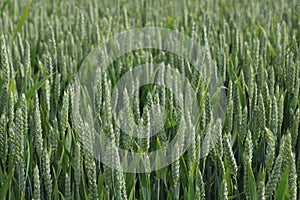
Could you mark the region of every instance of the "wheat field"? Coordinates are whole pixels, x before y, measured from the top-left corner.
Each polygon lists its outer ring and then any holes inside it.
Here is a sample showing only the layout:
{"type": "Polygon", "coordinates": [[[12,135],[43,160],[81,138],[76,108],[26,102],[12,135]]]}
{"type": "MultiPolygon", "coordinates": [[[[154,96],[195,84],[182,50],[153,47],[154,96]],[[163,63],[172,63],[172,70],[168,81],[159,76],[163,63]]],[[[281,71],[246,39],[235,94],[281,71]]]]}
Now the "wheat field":
{"type": "MultiPolygon", "coordinates": [[[[300,86],[300,2],[296,0],[284,1],[236,0],[180,0],[176,1],[156,0],[90,0],[53,1],[45,0],[0,0],[0,199],[77,199],[156,199],[210,199],[293,200],[300,199],[300,86]],[[161,49],[150,48],[138,49],[125,53],[118,57],[96,78],[91,95],[84,95],[83,102],[91,102],[91,107],[82,106],[78,74],[94,50],[100,45],[114,38],[117,33],[144,27],[158,27],[185,35],[190,38],[202,48],[202,55],[217,74],[225,95],[225,116],[216,120],[213,105],[215,96],[208,92],[210,81],[203,71],[196,73],[198,66],[194,65],[186,58],[161,49]],[[137,85],[144,80],[132,76],[126,83],[134,92],[124,89],[116,89],[119,81],[128,72],[143,64],[157,79],[156,66],[165,66],[185,76],[197,100],[197,118],[192,116],[193,109],[184,110],[181,102],[192,96],[178,98],[175,94],[180,89],[176,85],[179,80],[164,67],[160,77],[175,88],[171,89],[163,85],[149,83],[142,86],[137,85]],[[124,161],[119,153],[105,144],[112,144],[117,148],[130,153],[137,152],[146,156],[150,152],[167,147],[181,130],[180,123],[186,133],[174,145],[172,152],[176,159],[161,168],[153,170],[154,163],[147,156],[144,163],[145,173],[137,173],[124,170],[124,161]],[[131,135],[136,124],[145,128],[136,132],[137,136],[131,135]],[[92,110],[87,119],[80,115],[85,111],[92,110]],[[125,130],[119,126],[118,119],[126,124],[125,130]],[[106,163],[121,166],[122,170],[115,169],[106,163]],[[99,132],[106,136],[107,141],[99,139],[99,132]],[[104,151],[96,155],[97,144],[104,151]],[[154,130],[158,130],[156,135],[150,135],[154,130]],[[120,105],[127,108],[120,111],[120,105]],[[97,130],[92,126],[97,123],[97,130]]],[[[86,81],[91,77],[83,73],[80,78],[86,81]]],[[[171,48],[178,48],[174,42],[171,48]]],[[[161,151],[164,157],[167,152],[161,151]]]]}

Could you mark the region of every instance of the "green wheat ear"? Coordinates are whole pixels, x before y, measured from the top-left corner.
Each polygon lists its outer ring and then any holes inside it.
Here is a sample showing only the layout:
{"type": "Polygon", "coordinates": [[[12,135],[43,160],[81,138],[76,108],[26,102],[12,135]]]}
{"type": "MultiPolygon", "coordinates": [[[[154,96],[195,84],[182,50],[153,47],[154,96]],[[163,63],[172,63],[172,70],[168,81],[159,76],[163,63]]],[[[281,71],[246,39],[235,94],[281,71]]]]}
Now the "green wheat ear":
{"type": "Polygon", "coordinates": [[[0,120],[0,155],[2,163],[5,163],[7,158],[8,152],[8,142],[7,127],[7,123],[6,119],[5,114],[2,114],[0,120]]]}
{"type": "Polygon", "coordinates": [[[41,198],[40,183],[40,179],[39,170],[37,165],[36,164],[33,171],[33,175],[34,189],[34,195],[33,193],[34,200],[40,200],[41,198]]]}
{"type": "Polygon", "coordinates": [[[297,198],[297,179],[298,177],[296,169],[296,163],[295,154],[293,153],[291,153],[291,162],[290,164],[288,180],[289,188],[290,199],[292,200],[296,200],[297,198]]]}
{"type": "Polygon", "coordinates": [[[66,173],[65,178],[65,194],[64,196],[66,200],[70,200],[72,199],[71,186],[71,178],[68,173],[66,173]]]}
{"type": "Polygon", "coordinates": [[[225,158],[226,158],[230,173],[234,178],[235,176],[236,178],[238,169],[237,165],[236,160],[233,153],[231,146],[231,141],[230,137],[232,137],[228,134],[225,134],[223,138],[224,142],[224,152],[225,158]]]}
{"type": "Polygon", "coordinates": [[[258,200],[264,200],[266,199],[265,194],[265,185],[264,181],[259,181],[257,188],[257,196],[258,200]]]}
{"type": "Polygon", "coordinates": [[[34,146],[36,150],[37,154],[39,158],[42,158],[43,152],[43,143],[42,130],[42,126],[40,110],[39,101],[38,95],[36,93],[34,101],[34,122],[33,120],[34,126],[34,130],[33,128],[34,134],[34,146]]]}
{"type": "Polygon", "coordinates": [[[282,173],[282,158],[281,154],[279,154],[276,159],[276,161],[274,165],[273,169],[266,186],[266,197],[270,197],[273,193],[273,192],[276,187],[278,182],[281,177],[282,173]]]}
{"type": "Polygon", "coordinates": [[[43,177],[45,188],[47,195],[48,198],[51,199],[52,195],[53,188],[52,183],[51,170],[49,156],[47,151],[46,148],[43,152],[42,157],[42,165],[43,173],[42,171],[43,177]]]}
{"type": "Polygon", "coordinates": [[[266,170],[268,173],[271,172],[272,167],[274,162],[275,154],[275,136],[272,132],[272,131],[266,128],[265,129],[264,133],[265,132],[264,136],[267,144],[266,152],[266,156],[265,161],[266,170]]]}

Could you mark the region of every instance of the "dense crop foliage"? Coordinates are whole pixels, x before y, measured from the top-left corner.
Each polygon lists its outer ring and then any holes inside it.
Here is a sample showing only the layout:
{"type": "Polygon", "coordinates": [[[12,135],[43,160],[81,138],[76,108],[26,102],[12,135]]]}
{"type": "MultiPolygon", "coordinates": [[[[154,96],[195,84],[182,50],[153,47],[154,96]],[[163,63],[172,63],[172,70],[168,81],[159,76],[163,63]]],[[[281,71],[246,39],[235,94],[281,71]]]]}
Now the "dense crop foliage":
{"type": "MultiPolygon", "coordinates": [[[[300,108],[299,88],[300,80],[300,4],[298,0],[282,1],[252,1],[214,0],[196,1],[181,0],[172,2],[164,0],[104,1],[43,1],[39,0],[21,1],[0,1],[0,199],[253,199],[300,199],[300,138],[299,134],[300,108]],[[132,109],[126,110],[126,121],[129,127],[134,123],[141,124],[150,129],[152,120],[150,116],[152,105],[159,105],[167,110],[166,123],[157,136],[137,139],[125,133],[115,125],[111,111],[117,105],[111,105],[112,91],[120,77],[135,66],[147,63],[164,63],[185,74],[189,79],[199,98],[201,113],[199,126],[185,120],[192,142],[186,153],[169,166],[153,172],[137,174],[113,170],[96,159],[93,154],[93,135],[88,124],[78,117],[78,87],[74,79],[79,68],[90,51],[119,32],[139,27],[160,27],[176,30],[189,36],[205,48],[205,54],[211,58],[223,81],[226,89],[226,119],[212,124],[210,97],[206,91],[207,83],[202,73],[195,77],[191,75],[194,67],[183,58],[170,53],[153,49],[147,49],[130,52],[117,59],[99,79],[95,88],[94,107],[96,119],[100,125],[101,130],[121,148],[136,152],[148,152],[165,146],[177,133],[177,123],[182,115],[180,105],[170,89],[150,84],[136,89],[135,96],[129,96],[126,90],[118,92],[118,97],[132,109]],[[204,136],[211,133],[216,134],[216,143],[210,151],[201,152],[200,147],[205,142],[208,147],[211,143],[203,140],[204,136]]],[[[108,149],[104,159],[119,163],[119,157],[108,149]]],[[[177,150],[183,147],[177,144],[177,150]]]]}

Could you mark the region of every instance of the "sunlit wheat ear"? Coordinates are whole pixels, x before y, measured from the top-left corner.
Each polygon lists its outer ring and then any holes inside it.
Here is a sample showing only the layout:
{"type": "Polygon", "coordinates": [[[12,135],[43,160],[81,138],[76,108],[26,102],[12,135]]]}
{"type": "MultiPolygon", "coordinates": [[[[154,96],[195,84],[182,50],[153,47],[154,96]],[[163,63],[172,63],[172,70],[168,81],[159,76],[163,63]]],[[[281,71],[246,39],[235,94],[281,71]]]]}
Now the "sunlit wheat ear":
{"type": "Polygon", "coordinates": [[[275,155],[275,137],[272,131],[266,128],[265,127],[264,135],[266,142],[267,146],[266,151],[265,164],[266,170],[269,174],[271,171],[273,166],[275,155]]]}
{"type": "Polygon", "coordinates": [[[43,177],[45,188],[47,195],[48,198],[51,198],[52,196],[52,188],[53,190],[52,183],[51,170],[49,156],[48,157],[48,152],[45,150],[44,149],[42,156],[42,166],[43,172],[42,170],[43,177]]]}
{"type": "Polygon", "coordinates": [[[66,173],[65,178],[65,194],[64,196],[66,200],[70,200],[72,199],[71,186],[71,178],[68,173],[66,173]]]}
{"type": "Polygon", "coordinates": [[[265,126],[266,122],[265,113],[265,109],[264,105],[263,98],[262,94],[259,94],[258,99],[258,101],[256,106],[254,109],[254,132],[253,137],[254,145],[256,145],[260,138],[262,134],[262,132],[265,126]]]}
{"type": "Polygon", "coordinates": [[[43,154],[43,145],[42,130],[41,117],[39,103],[39,99],[37,94],[35,95],[34,104],[34,124],[34,130],[33,128],[34,134],[34,146],[36,151],[39,158],[41,158],[43,154]]]}
{"type": "Polygon", "coordinates": [[[77,143],[74,149],[74,175],[76,191],[78,193],[81,180],[82,163],[81,148],[79,143],[77,143]]]}
{"type": "Polygon", "coordinates": [[[5,163],[7,158],[8,150],[8,142],[7,127],[7,123],[5,115],[3,114],[0,119],[0,155],[2,163],[5,163]]]}
{"type": "Polygon", "coordinates": [[[296,200],[297,198],[297,187],[298,189],[297,180],[298,176],[296,170],[296,165],[295,154],[293,153],[292,152],[290,156],[291,158],[291,163],[290,163],[288,180],[289,188],[290,199],[292,200],[296,200]]]}
{"type": "Polygon", "coordinates": [[[58,104],[61,94],[61,74],[59,73],[57,74],[56,74],[54,82],[54,87],[53,92],[54,90],[52,97],[53,95],[55,105],[59,105],[58,104]]]}
{"type": "MultiPolygon", "coordinates": [[[[175,160],[172,164],[172,177],[174,185],[174,187],[179,183],[180,169],[180,162],[179,158],[175,160]]],[[[178,142],[175,146],[176,148],[172,151],[175,151],[174,155],[175,157],[179,157],[179,147],[178,142]]]]}
{"type": "Polygon", "coordinates": [[[196,174],[196,178],[195,176],[196,182],[196,196],[195,194],[196,199],[206,200],[204,199],[206,199],[205,190],[205,183],[203,182],[203,178],[200,170],[197,169],[196,174]]]}
{"type": "Polygon", "coordinates": [[[257,199],[259,200],[263,200],[267,199],[265,197],[265,185],[264,181],[259,181],[257,188],[257,199]]]}
{"type": "Polygon", "coordinates": [[[244,168],[243,166],[244,171],[243,182],[244,186],[245,196],[248,198],[250,198],[249,181],[249,175],[247,165],[247,163],[250,163],[250,167],[251,166],[253,154],[253,147],[252,138],[252,134],[249,129],[246,137],[244,145],[244,168]]]}
{"type": "Polygon", "coordinates": [[[24,193],[25,189],[25,172],[24,149],[24,121],[21,110],[19,107],[16,112],[16,116],[15,131],[16,135],[15,136],[16,159],[16,163],[18,168],[17,170],[18,172],[19,192],[20,193],[24,193]]]}
{"type": "Polygon", "coordinates": [[[228,200],[228,188],[227,183],[225,179],[223,179],[221,183],[221,188],[219,192],[220,192],[220,199],[227,200],[228,200]]]}
{"type": "Polygon", "coordinates": [[[57,44],[56,42],[54,30],[52,26],[50,25],[51,26],[47,29],[49,30],[48,34],[48,38],[50,42],[49,47],[49,52],[53,59],[54,68],[57,70],[58,70],[57,61],[57,44]]]}
{"type": "Polygon", "coordinates": [[[46,79],[45,84],[43,89],[45,100],[45,105],[46,103],[45,107],[46,107],[45,109],[47,114],[47,118],[49,117],[50,109],[51,109],[51,105],[50,101],[51,95],[50,97],[51,87],[48,79],[47,81],[46,79]]]}
{"type": "Polygon", "coordinates": [[[86,161],[87,178],[88,182],[89,198],[92,199],[98,199],[97,185],[96,178],[96,167],[95,162],[92,156],[88,156],[86,159],[87,163],[86,161]]]}
{"type": "Polygon", "coordinates": [[[298,108],[295,114],[293,122],[291,129],[292,145],[293,150],[296,149],[297,149],[297,140],[299,135],[298,126],[299,128],[300,116],[300,108],[298,108]]]}
{"type": "Polygon", "coordinates": [[[226,134],[230,134],[232,130],[233,114],[233,108],[232,91],[232,84],[231,81],[229,87],[228,91],[229,89],[229,94],[227,95],[226,110],[226,116],[224,124],[224,133],[226,134]]]}
{"type": "Polygon", "coordinates": [[[284,114],[284,95],[282,94],[277,94],[279,95],[277,99],[278,100],[277,104],[278,108],[278,126],[277,130],[278,132],[281,131],[282,126],[283,122],[284,114]]]}
{"type": "Polygon", "coordinates": [[[277,99],[274,95],[272,102],[271,116],[270,123],[270,129],[275,136],[276,139],[276,137],[278,126],[278,112],[277,99]]]}
{"type": "Polygon", "coordinates": [[[224,142],[223,140],[224,149],[224,153],[227,163],[230,172],[233,177],[236,177],[238,169],[236,161],[231,147],[231,139],[229,134],[225,134],[223,138],[224,142]]]}
{"type": "Polygon", "coordinates": [[[4,35],[2,34],[0,37],[0,43],[1,47],[0,52],[0,57],[1,65],[3,70],[2,72],[2,76],[5,88],[6,87],[8,87],[10,82],[11,76],[11,72],[9,64],[9,60],[8,59],[6,43],[4,35]]]}
{"type": "Polygon", "coordinates": [[[290,166],[292,163],[293,162],[291,157],[292,153],[291,140],[291,134],[289,130],[288,130],[286,134],[282,136],[281,140],[280,149],[280,153],[282,156],[282,171],[284,172],[286,168],[290,166]]]}
{"type": "Polygon", "coordinates": [[[60,122],[61,133],[63,136],[65,132],[68,124],[69,112],[69,91],[65,91],[64,93],[62,107],[61,111],[60,122]]]}
{"type": "Polygon", "coordinates": [[[39,170],[37,165],[36,164],[33,171],[33,175],[34,189],[33,187],[34,191],[33,191],[34,193],[33,194],[34,200],[40,200],[41,198],[40,183],[40,179],[39,170]]]}
{"type": "Polygon", "coordinates": [[[282,168],[282,158],[281,154],[279,154],[274,165],[272,172],[268,180],[266,187],[266,197],[270,197],[273,193],[273,192],[276,187],[278,182],[281,177],[282,173],[281,166],[282,168]]]}

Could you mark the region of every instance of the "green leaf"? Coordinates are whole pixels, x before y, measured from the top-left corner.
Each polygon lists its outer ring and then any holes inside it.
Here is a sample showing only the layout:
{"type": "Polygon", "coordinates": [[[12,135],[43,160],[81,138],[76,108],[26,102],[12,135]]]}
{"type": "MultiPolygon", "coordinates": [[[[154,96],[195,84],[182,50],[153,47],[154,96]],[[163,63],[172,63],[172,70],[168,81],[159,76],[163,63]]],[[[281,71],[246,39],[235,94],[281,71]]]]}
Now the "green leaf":
{"type": "Polygon", "coordinates": [[[276,187],[275,196],[275,200],[282,200],[287,198],[289,192],[288,185],[288,176],[289,168],[286,168],[286,169],[279,183],[277,189],[276,187]]]}
{"type": "Polygon", "coordinates": [[[31,88],[27,91],[25,95],[27,99],[31,98],[35,93],[37,90],[38,90],[45,84],[46,80],[50,78],[53,74],[49,74],[51,75],[44,77],[41,81],[36,84],[31,88]]]}
{"type": "Polygon", "coordinates": [[[32,2],[32,0],[29,0],[26,7],[25,8],[25,9],[22,14],[20,19],[15,29],[14,30],[13,35],[14,40],[15,38],[17,35],[17,34],[21,29],[28,15],[32,2]]]}
{"type": "Polygon", "coordinates": [[[2,186],[0,190],[0,199],[6,199],[5,196],[6,198],[6,194],[9,188],[14,172],[14,168],[13,168],[8,176],[6,180],[2,186]]]}
{"type": "Polygon", "coordinates": [[[129,198],[127,199],[132,200],[134,199],[135,188],[136,186],[136,181],[135,179],[132,189],[131,187],[131,191],[129,195],[129,198]]]}
{"type": "Polygon", "coordinates": [[[100,170],[98,177],[98,188],[97,186],[98,190],[98,193],[99,197],[103,196],[104,190],[104,177],[102,172],[100,170]]]}
{"type": "Polygon", "coordinates": [[[255,177],[254,176],[250,162],[247,162],[248,180],[249,189],[250,197],[251,200],[256,200],[257,196],[256,185],[255,177]]]}

